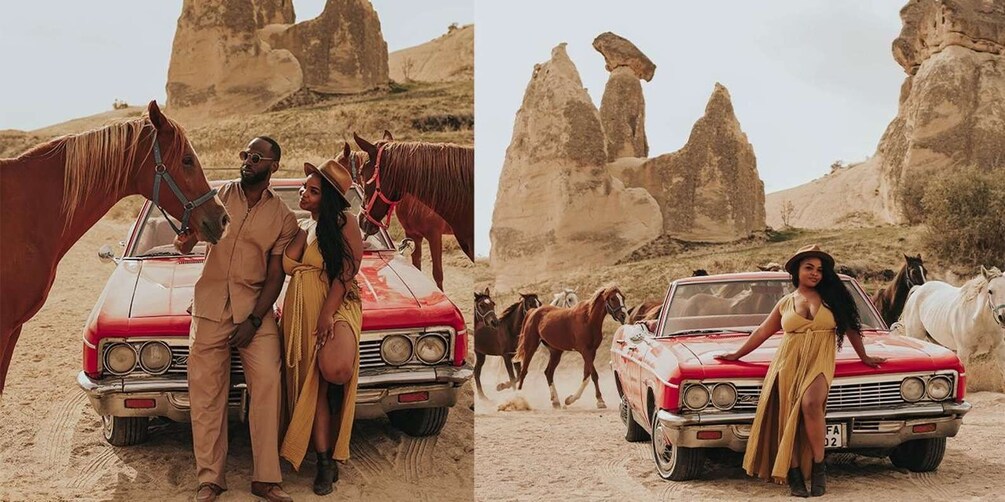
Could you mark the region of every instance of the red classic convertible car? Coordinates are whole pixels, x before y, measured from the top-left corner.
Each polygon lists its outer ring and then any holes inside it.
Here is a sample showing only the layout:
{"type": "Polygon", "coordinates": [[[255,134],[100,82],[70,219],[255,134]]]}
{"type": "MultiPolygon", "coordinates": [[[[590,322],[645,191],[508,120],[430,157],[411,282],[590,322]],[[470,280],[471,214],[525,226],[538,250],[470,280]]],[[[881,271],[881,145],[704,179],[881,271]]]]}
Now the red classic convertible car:
{"type": "MultiPolygon", "coordinates": [[[[124,242],[123,258],[114,258],[110,246],[103,246],[99,258],[118,262],[83,329],[83,369],[78,376],[78,383],[103,421],[104,438],[115,446],[138,444],[146,438],[150,417],[162,417],[177,421],[189,421],[187,378],[190,316],[187,311],[204,262],[205,244],[200,242],[190,255],[180,255],[173,247],[174,232],[161,213],[147,201],[124,242]]],[[[359,278],[364,313],[360,349],[360,374],[355,417],[372,418],[386,414],[394,425],[412,436],[436,435],[446,422],[450,406],[455,404],[459,387],[473,375],[466,360],[467,332],[460,310],[405,256],[415,245],[406,239],[396,251],[387,232],[381,231],[365,240],[365,252],[359,278]]],[[[235,350],[231,358],[232,384],[229,403],[231,415],[244,420],[249,405],[241,361],[235,350]]],[[[297,207],[302,180],[273,180],[272,187],[301,219],[311,216],[297,207]]],[[[357,214],[362,194],[356,188],[353,206],[357,214]]]]}
{"type": "MultiPolygon", "coordinates": [[[[737,350],[751,332],[764,320],[779,299],[794,289],[787,273],[767,272],[685,278],[671,283],[658,321],[621,326],[613,337],[611,362],[622,403],[621,413],[628,441],[650,440],[657,472],[665,479],[677,481],[692,479],[702,474],[705,454],[715,448],[744,452],[764,378],[783,334],[777,334],[739,361],[714,360],[714,355],[737,350]]],[[[943,459],[947,437],[954,437],[971,405],[964,401],[965,371],[954,352],[937,345],[888,333],[887,327],[863,290],[852,278],[841,276],[856,302],[861,315],[865,347],[870,355],[888,358],[877,370],[862,364],[848,343],[837,354],[835,377],[826,402],[826,448],[876,456],[889,456],[895,466],[915,471],[934,471],[943,459]]]]}

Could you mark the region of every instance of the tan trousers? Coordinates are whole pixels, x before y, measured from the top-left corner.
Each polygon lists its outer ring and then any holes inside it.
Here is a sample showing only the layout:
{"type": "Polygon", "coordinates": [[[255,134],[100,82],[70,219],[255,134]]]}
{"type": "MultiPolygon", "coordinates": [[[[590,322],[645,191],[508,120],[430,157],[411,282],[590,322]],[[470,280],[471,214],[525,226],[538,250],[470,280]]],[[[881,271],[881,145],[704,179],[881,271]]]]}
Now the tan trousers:
{"type": "MultiPolygon", "coordinates": [[[[228,300],[221,323],[193,316],[190,334],[191,347],[188,362],[188,376],[194,449],[199,483],[210,482],[226,489],[225,472],[228,443],[227,403],[230,386],[231,349],[227,340],[236,330],[228,300]]],[[[253,481],[278,483],[282,481],[279,459],[279,425],[281,406],[281,344],[277,322],[271,310],[264,318],[261,326],[249,345],[239,350],[250,397],[249,423],[253,457],[253,481]]]]}

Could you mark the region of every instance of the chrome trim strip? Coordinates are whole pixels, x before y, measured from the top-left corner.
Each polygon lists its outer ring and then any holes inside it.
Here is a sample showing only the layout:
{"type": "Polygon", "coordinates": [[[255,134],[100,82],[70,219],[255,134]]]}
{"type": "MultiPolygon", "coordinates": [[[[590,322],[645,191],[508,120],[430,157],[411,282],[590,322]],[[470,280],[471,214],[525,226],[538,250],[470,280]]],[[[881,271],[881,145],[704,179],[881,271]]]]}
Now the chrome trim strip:
{"type": "MultiPolygon", "coordinates": [[[[971,410],[972,405],[968,402],[932,403],[919,406],[913,405],[877,410],[860,410],[832,411],[826,413],[825,420],[876,419],[907,417],[929,416],[938,417],[950,415],[963,416],[971,410]]],[[[740,413],[678,415],[665,410],[660,410],[657,415],[658,419],[668,423],[671,427],[680,427],[696,425],[738,423],[752,422],[755,416],[754,412],[740,413]]]]}

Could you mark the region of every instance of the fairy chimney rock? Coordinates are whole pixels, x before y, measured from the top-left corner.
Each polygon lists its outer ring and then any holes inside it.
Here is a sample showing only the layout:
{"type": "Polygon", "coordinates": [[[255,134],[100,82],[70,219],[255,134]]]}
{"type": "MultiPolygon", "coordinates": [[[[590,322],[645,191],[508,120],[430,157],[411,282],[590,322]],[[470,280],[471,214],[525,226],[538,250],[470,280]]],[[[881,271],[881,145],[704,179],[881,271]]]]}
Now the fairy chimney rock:
{"type": "Polygon", "coordinates": [[[638,79],[649,81],[653,78],[656,65],[630,41],[611,32],[606,32],[594,38],[593,47],[604,56],[607,71],[612,72],[618,67],[629,67],[638,79]]]}
{"type": "Polygon", "coordinates": [[[607,71],[611,71],[601,102],[600,113],[606,139],[609,161],[625,157],[647,157],[649,152],[645,129],[645,102],[640,79],[651,80],[656,67],[636,46],[626,39],[607,31],[599,36],[593,42],[593,47],[605,57],[607,71]]]}
{"type": "Polygon", "coordinates": [[[287,49],[295,56],[303,68],[303,83],[309,90],[327,94],[354,94],[386,86],[389,82],[387,45],[382,36],[380,21],[369,0],[327,0],[323,11],[317,18],[299,23],[277,33],[270,33],[268,41],[274,48],[287,49]]]}
{"type": "Polygon", "coordinates": [[[258,38],[257,31],[263,23],[277,21],[293,21],[293,12],[288,0],[184,0],[173,43],[166,90],[172,113],[183,117],[228,115],[240,112],[264,110],[303,87],[301,65],[289,51],[275,50],[258,38]]]}
{"type": "Polygon", "coordinates": [[[605,168],[607,153],[599,113],[583,86],[577,69],[566,53],[564,43],[553,49],[551,60],[535,67],[516,118],[512,139],[503,166],[493,216],[490,263],[497,278],[496,289],[506,291],[548,275],[565,273],[584,266],[612,264],[658,235],[662,224],[658,205],[643,189],[626,189],[620,181],[611,177],[605,168]]]}
{"type": "Polygon", "coordinates": [[[725,87],[717,83],[707,104],[705,113],[695,124],[686,145],[678,151],[656,157],[635,165],[611,165],[610,170],[628,186],[645,188],[658,201],[663,217],[663,234],[686,240],[715,241],[729,241],[745,237],[765,227],[764,185],[758,174],[754,152],[735,115],[728,91],[725,87]]]}

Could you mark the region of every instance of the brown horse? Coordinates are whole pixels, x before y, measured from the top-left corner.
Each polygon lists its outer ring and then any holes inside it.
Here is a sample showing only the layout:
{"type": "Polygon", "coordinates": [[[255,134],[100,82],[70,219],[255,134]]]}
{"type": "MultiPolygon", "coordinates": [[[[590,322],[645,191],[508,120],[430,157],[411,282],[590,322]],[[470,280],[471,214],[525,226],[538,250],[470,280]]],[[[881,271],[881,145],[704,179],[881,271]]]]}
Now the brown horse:
{"type": "Polygon", "coordinates": [[[875,305],[880,311],[885,322],[889,326],[896,322],[900,317],[907,299],[908,294],[913,286],[918,286],[926,283],[926,273],[921,256],[911,257],[904,254],[905,262],[894,277],[891,284],[877,291],[872,300],[875,305]]]}
{"type": "MultiPolygon", "coordinates": [[[[508,307],[498,318],[498,326],[491,326],[486,324],[478,325],[479,313],[479,295],[476,293],[476,325],[474,337],[474,347],[476,358],[474,373],[478,394],[482,399],[487,399],[483,392],[480,378],[483,365],[487,355],[502,356],[510,381],[497,384],[496,390],[500,391],[512,387],[516,382],[516,375],[513,364],[513,357],[517,350],[519,337],[522,326],[529,312],[541,306],[541,302],[536,294],[526,294],[520,293],[521,299],[508,307]]],[[[481,301],[489,298],[487,287],[481,301]]]]}
{"type": "Polygon", "coordinates": [[[564,351],[578,351],[584,358],[583,380],[577,392],[564,400],[567,407],[580,398],[591,377],[596,390],[597,408],[606,408],[599,386],[598,375],[593,361],[603,338],[602,323],[607,314],[623,325],[627,317],[623,295],[617,286],[598,289],[591,299],[579,303],[571,308],[561,308],[549,305],[540,307],[529,314],[521,331],[518,352],[521,364],[518,388],[522,388],[532,358],[539,344],[543,343],[551,354],[545,373],[550,390],[552,403],[555,408],[561,407],[554,383],[554,374],[564,351]]]}
{"type": "Polygon", "coordinates": [[[628,324],[633,324],[640,321],[650,320],[658,318],[662,308],[662,301],[654,300],[647,300],[640,304],[628,310],[628,324]]]}
{"type": "MultiPolygon", "coordinates": [[[[429,241],[430,256],[432,264],[432,275],[439,289],[443,290],[442,243],[443,235],[453,235],[453,231],[447,222],[434,211],[411,195],[405,193],[395,208],[395,214],[404,231],[406,236],[415,242],[415,249],[412,255],[412,264],[421,271],[422,259],[422,245],[424,238],[429,241]]],[[[352,173],[356,179],[356,172],[351,167],[356,165],[360,168],[365,165],[369,157],[364,151],[351,152],[348,142],[344,144],[343,152],[335,160],[352,173]]],[[[384,131],[384,140],[393,140],[389,131],[384,131]]],[[[363,181],[356,180],[362,187],[363,181]]]]}
{"type": "Polygon", "coordinates": [[[410,142],[380,141],[375,146],[354,133],[355,142],[369,155],[361,173],[364,183],[365,205],[360,217],[360,224],[366,234],[372,234],[381,223],[405,194],[410,194],[441,216],[453,230],[461,248],[470,259],[474,261],[474,232],[473,228],[474,192],[474,148],[449,144],[410,142]]]}
{"type": "Polygon", "coordinates": [[[0,394],[3,389],[14,348],[23,325],[41,309],[53,283],[58,262],[80,237],[98,221],[118,201],[126,196],[140,194],[159,203],[163,209],[200,235],[201,239],[215,243],[221,237],[228,222],[226,211],[210,187],[196,154],[181,127],[161,113],[153,100],[146,116],[75,135],[60,137],[35,147],[13,159],[0,159],[0,212],[3,216],[3,238],[0,242],[0,361],[0,394]]]}

